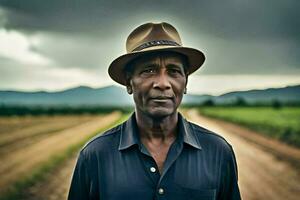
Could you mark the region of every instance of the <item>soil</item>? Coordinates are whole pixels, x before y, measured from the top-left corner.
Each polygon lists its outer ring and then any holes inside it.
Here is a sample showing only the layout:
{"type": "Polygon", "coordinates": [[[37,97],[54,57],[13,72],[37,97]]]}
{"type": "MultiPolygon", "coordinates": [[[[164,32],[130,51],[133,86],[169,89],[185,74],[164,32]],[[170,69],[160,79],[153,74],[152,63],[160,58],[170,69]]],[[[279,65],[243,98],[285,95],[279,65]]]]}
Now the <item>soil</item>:
{"type": "Polygon", "coordinates": [[[0,134],[0,156],[4,156],[9,153],[13,152],[18,149],[24,148],[26,146],[33,144],[54,134],[60,133],[60,130],[62,130],[73,127],[80,124],[93,120],[95,116],[90,115],[82,116],[62,116],[48,117],[44,116],[40,117],[30,117],[32,118],[25,117],[24,120],[16,118],[11,118],[6,121],[2,118],[0,120],[2,122],[1,126],[3,130],[8,129],[0,134]],[[20,122],[16,124],[12,122],[20,122]]]}
{"type": "Polygon", "coordinates": [[[67,199],[67,196],[69,188],[71,181],[72,174],[76,161],[77,157],[76,154],[65,162],[58,168],[52,172],[53,173],[47,175],[46,180],[47,181],[40,182],[28,189],[27,194],[25,194],[27,200],[63,200],[67,199]]]}
{"type": "MultiPolygon", "coordinates": [[[[8,187],[13,184],[20,179],[26,177],[27,173],[35,169],[43,163],[49,160],[52,156],[57,155],[61,152],[65,150],[70,146],[76,144],[80,142],[88,137],[93,135],[95,131],[105,127],[112,123],[120,117],[120,113],[115,112],[111,114],[103,116],[96,116],[89,120],[88,121],[84,120],[71,127],[55,132],[55,133],[34,142],[29,145],[27,145],[22,148],[18,148],[8,153],[3,154],[0,153],[1,157],[0,170],[0,193],[7,191],[8,187]]],[[[0,150],[5,151],[5,148],[0,150]]]]}

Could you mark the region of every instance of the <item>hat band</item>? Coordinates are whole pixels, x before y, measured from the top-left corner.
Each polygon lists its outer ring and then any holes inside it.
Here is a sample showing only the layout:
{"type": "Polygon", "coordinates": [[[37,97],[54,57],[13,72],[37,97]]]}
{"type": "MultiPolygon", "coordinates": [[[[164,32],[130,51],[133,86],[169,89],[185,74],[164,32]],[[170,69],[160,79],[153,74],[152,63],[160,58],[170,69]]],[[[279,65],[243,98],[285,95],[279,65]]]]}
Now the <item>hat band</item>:
{"type": "Polygon", "coordinates": [[[143,44],[134,49],[132,52],[137,51],[139,51],[149,47],[156,46],[164,45],[177,46],[182,46],[177,43],[173,41],[165,40],[154,40],[156,41],[151,41],[143,44]]]}

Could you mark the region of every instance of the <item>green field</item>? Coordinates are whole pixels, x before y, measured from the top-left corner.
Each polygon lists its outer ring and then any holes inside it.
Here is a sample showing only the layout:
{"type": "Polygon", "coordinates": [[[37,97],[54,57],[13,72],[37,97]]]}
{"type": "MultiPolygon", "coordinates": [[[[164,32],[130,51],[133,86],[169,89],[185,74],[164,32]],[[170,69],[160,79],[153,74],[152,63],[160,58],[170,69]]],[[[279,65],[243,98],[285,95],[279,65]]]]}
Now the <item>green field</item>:
{"type": "Polygon", "coordinates": [[[200,113],[206,116],[217,118],[239,124],[247,127],[260,133],[277,139],[294,146],[300,147],[300,107],[283,107],[278,109],[271,107],[201,107],[199,109],[200,113]]]}

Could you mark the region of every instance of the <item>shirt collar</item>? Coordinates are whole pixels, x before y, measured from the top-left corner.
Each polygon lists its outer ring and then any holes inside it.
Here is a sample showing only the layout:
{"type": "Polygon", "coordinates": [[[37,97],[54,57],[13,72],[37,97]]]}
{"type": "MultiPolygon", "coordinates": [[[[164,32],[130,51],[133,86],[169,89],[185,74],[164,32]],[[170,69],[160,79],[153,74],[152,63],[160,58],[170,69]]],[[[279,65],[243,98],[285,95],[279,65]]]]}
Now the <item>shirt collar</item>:
{"type": "MultiPolygon", "coordinates": [[[[129,119],[121,126],[121,132],[119,146],[119,150],[123,150],[128,148],[136,144],[140,146],[140,140],[138,134],[138,129],[134,112],[129,119]]],[[[179,112],[178,115],[178,125],[179,137],[180,143],[183,139],[183,142],[195,148],[200,149],[201,149],[201,147],[200,143],[195,136],[194,130],[191,128],[189,123],[183,117],[179,112]]]]}
{"type": "Polygon", "coordinates": [[[178,129],[180,134],[182,134],[183,138],[183,142],[193,147],[201,150],[202,149],[200,143],[198,139],[195,135],[196,134],[194,130],[192,128],[188,121],[179,113],[178,114],[178,129]]]}
{"type": "Polygon", "coordinates": [[[129,119],[121,126],[121,133],[120,137],[119,150],[123,150],[128,148],[136,144],[140,145],[140,143],[138,135],[138,129],[135,117],[135,113],[133,113],[129,119]]]}

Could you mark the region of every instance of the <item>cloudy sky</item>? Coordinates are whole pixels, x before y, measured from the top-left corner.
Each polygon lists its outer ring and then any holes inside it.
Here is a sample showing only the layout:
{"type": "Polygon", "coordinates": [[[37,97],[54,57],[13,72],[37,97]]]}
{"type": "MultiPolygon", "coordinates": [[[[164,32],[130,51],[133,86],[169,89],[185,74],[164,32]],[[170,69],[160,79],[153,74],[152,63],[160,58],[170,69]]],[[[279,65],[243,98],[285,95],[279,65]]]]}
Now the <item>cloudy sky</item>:
{"type": "Polygon", "coordinates": [[[294,0],[187,0],[153,0],[149,1],[133,0],[53,0],[49,1],[33,0],[0,0],[0,90],[14,90],[35,91],[39,90],[54,91],[81,85],[97,87],[114,84],[107,74],[107,68],[112,60],[125,52],[125,41],[129,33],[136,27],[145,22],[168,22],[174,25],[180,33],[184,45],[200,49],[205,53],[207,59],[203,67],[190,77],[188,89],[190,93],[201,93],[218,94],[234,90],[243,90],[255,88],[280,87],[288,85],[300,84],[300,0],[294,0]]]}

